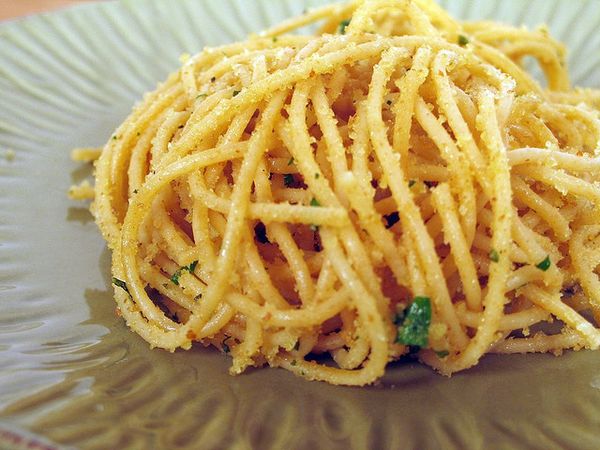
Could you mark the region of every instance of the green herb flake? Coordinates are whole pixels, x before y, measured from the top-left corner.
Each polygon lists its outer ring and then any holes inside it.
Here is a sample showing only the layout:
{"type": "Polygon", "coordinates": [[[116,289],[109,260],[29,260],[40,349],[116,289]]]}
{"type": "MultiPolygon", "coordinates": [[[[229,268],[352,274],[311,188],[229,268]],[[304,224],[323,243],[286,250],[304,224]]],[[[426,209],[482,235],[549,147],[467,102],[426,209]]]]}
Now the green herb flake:
{"type": "Polygon", "coordinates": [[[293,165],[295,162],[295,161],[294,157],[292,157],[288,160],[287,164],[289,167],[289,165],[293,165]]]}
{"type": "Polygon", "coordinates": [[[339,30],[340,34],[345,34],[347,26],[350,24],[351,20],[349,19],[344,19],[346,20],[342,20],[339,24],[339,30]]]}
{"type": "Polygon", "coordinates": [[[178,269],[178,270],[174,272],[170,279],[172,283],[176,284],[174,285],[179,285],[179,279],[183,272],[186,271],[189,273],[193,273],[198,263],[198,260],[195,260],[187,266],[183,266],[178,269]]]}
{"type": "Polygon", "coordinates": [[[465,35],[459,34],[458,37],[457,41],[459,45],[463,47],[467,45],[470,41],[469,40],[465,35]]]}
{"type": "Polygon", "coordinates": [[[216,81],[216,77],[214,76],[212,77],[211,77],[210,81],[211,83],[216,81]]]}
{"type": "Polygon", "coordinates": [[[321,205],[317,199],[313,197],[310,202],[310,206],[317,207],[321,206],[321,205]]]}
{"type": "Polygon", "coordinates": [[[300,346],[300,342],[301,341],[297,340],[294,346],[294,350],[297,351],[299,350],[300,346]]]}
{"type": "Polygon", "coordinates": [[[207,94],[205,93],[201,93],[203,94],[198,94],[196,98],[196,100],[201,99],[203,99],[207,97],[207,94]]]}
{"type": "Polygon", "coordinates": [[[498,251],[495,249],[491,249],[488,256],[489,256],[490,260],[494,262],[499,262],[500,257],[498,251]]]}
{"type": "Polygon", "coordinates": [[[273,36],[272,38],[272,42],[276,43],[278,41],[278,37],[277,36],[273,36]]]}
{"type": "Polygon", "coordinates": [[[319,173],[315,173],[314,176],[315,179],[319,179],[320,175],[319,173]]]}
{"type": "Polygon", "coordinates": [[[294,181],[294,176],[291,174],[285,174],[283,178],[284,184],[287,187],[289,187],[293,185],[295,180],[294,181]]]}
{"type": "Polygon", "coordinates": [[[407,310],[404,318],[398,329],[397,342],[405,345],[409,345],[419,347],[427,347],[428,341],[429,328],[431,321],[431,300],[427,297],[416,296],[407,310]]]}
{"type": "Polygon", "coordinates": [[[202,297],[202,295],[204,294],[200,293],[194,297],[194,301],[199,301],[202,297]]]}
{"type": "Polygon", "coordinates": [[[122,289],[131,297],[131,295],[128,289],[126,282],[115,277],[113,277],[112,280],[112,284],[122,289]]]}
{"type": "Polygon", "coordinates": [[[414,185],[416,184],[416,180],[409,180],[408,185],[409,189],[410,188],[414,185]]]}
{"type": "Polygon", "coordinates": [[[294,366],[298,365],[297,364],[297,362],[295,359],[291,361],[291,365],[294,366]]]}
{"type": "Polygon", "coordinates": [[[443,359],[447,357],[449,355],[449,351],[447,350],[442,350],[440,351],[435,351],[436,354],[439,359],[443,359]]]}
{"type": "Polygon", "coordinates": [[[233,93],[233,97],[237,96],[241,91],[239,90],[234,90],[233,93]]]}
{"type": "Polygon", "coordinates": [[[537,264],[536,265],[537,268],[543,271],[547,271],[550,268],[551,264],[550,256],[548,254],[542,261],[537,264]]]}
{"type": "Polygon", "coordinates": [[[386,103],[388,106],[392,104],[392,100],[387,100],[386,103]]]}
{"type": "Polygon", "coordinates": [[[115,135],[113,135],[112,138],[113,140],[117,140],[117,136],[115,135]]]}

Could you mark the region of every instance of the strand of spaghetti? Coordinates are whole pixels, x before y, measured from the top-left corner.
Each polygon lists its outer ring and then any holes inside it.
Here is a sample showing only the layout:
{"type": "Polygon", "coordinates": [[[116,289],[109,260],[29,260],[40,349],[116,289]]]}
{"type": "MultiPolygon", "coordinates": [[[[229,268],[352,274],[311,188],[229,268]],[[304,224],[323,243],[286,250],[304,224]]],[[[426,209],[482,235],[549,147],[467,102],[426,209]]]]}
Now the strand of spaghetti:
{"type": "Polygon", "coordinates": [[[346,5],[334,4],[306,11],[303,15],[286,20],[270,28],[259,33],[259,37],[266,37],[277,36],[313,23],[320,20],[333,16],[337,17],[346,14],[350,14],[355,7],[355,5],[351,3],[346,5]]]}
{"type": "Polygon", "coordinates": [[[432,51],[430,47],[420,47],[416,52],[413,58],[412,66],[407,72],[405,76],[396,81],[396,86],[400,93],[395,103],[392,104],[392,110],[395,116],[392,142],[394,150],[400,152],[400,161],[402,169],[406,174],[409,170],[409,163],[408,158],[410,142],[411,126],[406,126],[411,123],[415,108],[414,107],[416,101],[419,88],[425,81],[429,74],[429,66],[432,56],[432,51]]]}
{"type": "Polygon", "coordinates": [[[511,183],[515,198],[522,202],[548,223],[553,230],[558,240],[561,242],[567,241],[571,236],[571,232],[568,221],[563,217],[558,209],[553,206],[529,187],[529,185],[518,176],[511,177],[511,183]]]}
{"type": "Polygon", "coordinates": [[[387,350],[388,340],[383,321],[376,308],[376,302],[372,297],[348,263],[336,236],[325,227],[321,232],[324,248],[338,276],[343,282],[352,297],[354,306],[357,310],[359,315],[367,325],[365,330],[371,345],[371,350],[369,356],[360,369],[350,371],[324,366],[317,366],[308,362],[302,361],[292,364],[292,360],[285,358],[277,358],[275,363],[299,375],[304,372],[304,376],[309,379],[326,380],[333,384],[362,385],[373,381],[382,375],[387,361],[387,350]]]}
{"type": "Polygon", "coordinates": [[[124,207],[127,203],[128,169],[128,164],[131,160],[132,148],[137,138],[135,129],[150,128],[153,120],[170,106],[176,103],[177,99],[181,97],[181,88],[179,85],[167,86],[163,93],[140,118],[137,122],[134,127],[125,128],[120,135],[118,130],[113,136],[112,141],[121,141],[119,151],[112,152],[110,171],[110,175],[112,183],[110,191],[112,195],[112,209],[121,222],[125,212],[124,207]]]}
{"type": "Polygon", "coordinates": [[[568,73],[561,68],[565,61],[561,58],[555,57],[555,47],[547,42],[535,42],[528,39],[526,41],[512,42],[503,46],[503,52],[510,58],[518,61],[525,56],[530,56],[535,58],[539,63],[547,80],[549,89],[556,91],[565,91],[570,89],[570,83],[568,73]]]}
{"type": "Polygon", "coordinates": [[[494,95],[489,91],[483,90],[479,92],[478,101],[479,113],[477,117],[477,125],[481,132],[482,139],[488,151],[488,157],[489,163],[486,175],[490,179],[494,194],[491,200],[493,215],[493,224],[492,247],[497,251],[498,259],[491,264],[487,291],[483,300],[484,309],[475,335],[461,354],[455,357],[451,355],[440,366],[440,370],[444,373],[449,373],[456,370],[473,366],[488,349],[496,338],[496,334],[503,313],[506,291],[506,282],[508,278],[510,268],[509,251],[511,240],[511,227],[512,211],[511,207],[510,172],[504,146],[498,130],[494,95]]]}
{"type": "Polygon", "coordinates": [[[327,73],[342,62],[349,63],[357,60],[366,59],[381,52],[390,43],[374,41],[356,45],[352,43],[345,49],[325,55],[313,55],[302,61],[285,69],[274,73],[262,80],[244,89],[237,95],[226,101],[222,102],[207,115],[197,119],[193,117],[189,120],[185,131],[178,142],[172,146],[171,152],[165,162],[167,164],[180,157],[184,156],[193,146],[195,142],[201,142],[208,134],[220,129],[219,125],[232,118],[240,107],[251,99],[258,102],[272,92],[282,89],[303,79],[307,79],[312,74],[327,73]]]}
{"type": "MultiPolygon", "coordinates": [[[[137,245],[133,244],[137,239],[137,231],[149,206],[152,193],[176,178],[197,168],[229,159],[240,151],[239,145],[227,147],[215,148],[213,152],[207,151],[184,158],[163,169],[153,177],[149,178],[131,204],[124,221],[120,251],[123,255],[122,261],[117,260],[119,272],[124,274],[132,297],[143,304],[151,302],[144,290],[136,269],[135,258],[137,251],[137,245]],[[186,167],[187,161],[194,161],[186,167]]],[[[191,346],[191,340],[188,336],[188,331],[201,329],[210,317],[210,313],[214,310],[226,285],[222,280],[226,277],[228,269],[233,265],[233,259],[227,255],[238,240],[234,237],[225,236],[220,254],[208,289],[201,304],[196,308],[189,321],[183,326],[175,326],[175,337],[163,336],[155,345],[171,349],[180,346],[191,346]]],[[[262,154],[261,145],[266,133],[264,132],[253,135],[244,158],[247,173],[253,169],[252,164],[257,164],[257,160],[262,154]]],[[[230,230],[239,223],[244,211],[242,184],[236,184],[238,201],[233,203],[227,225],[230,230]],[[233,221],[231,216],[238,217],[237,221],[233,221]]],[[[283,100],[284,93],[280,93],[265,110],[270,116],[263,120],[263,127],[274,116],[283,100]]]]}
{"type": "Polygon", "coordinates": [[[310,96],[317,122],[323,134],[323,138],[326,148],[327,158],[331,165],[334,189],[339,200],[343,204],[347,202],[343,195],[337,187],[340,182],[340,176],[348,171],[348,167],[345,148],[341,137],[338,130],[337,120],[327,98],[323,84],[320,80],[317,80],[314,85],[310,96]]]}
{"type": "Polygon", "coordinates": [[[539,84],[514,62],[508,57],[493,47],[479,42],[475,41],[472,43],[475,52],[487,62],[504,73],[512,77],[516,83],[516,93],[519,94],[533,93],[543,98],[545,94],[539,84]]]}
{"type": "MultiPolygon", "coordinates": [[[[499,322],[498,327],[498,331],[511,331],[517,329],[524,329],[540,322],[548,320],[552,317],[549,312],[537,306],[533,306],[523,310],[503,315],[499,322]]],[[[457,312],[462,324],[475,329],[481,323],[481,313],[471,311],[462,303],[457,303],[457,312]]]]}
{"type": "MultiPolygon", "coordinates": [[[[298,86],[295,91],[290,106],[290,113],[288,133],[281,131],[281,136],[295,161],[299,170],[303,175],[306,183],[320,205],[332,205],[339,206],[339,201],[332,190],[312,155],[312,148],[310,144],[310,138],[306,125],[306,106],[311,85],[306,83],[298,86]],[[315,174],[319,174],[318,178],[315,174]]],[[[356,267],[360,268],[359,275],[377,301],[380,309],[385,308],[385,300],[381,294],[377,276],[374,272],[368,256],[355,231],[352,227],[345,226],[340,229],[341,238],[356,267]]]]}
{"type": "Polygon", "coordinates": [[[252,358],[255,354],[259,352],[263,339],[263,330],[260,321],[247,317],[246,320],[244,333],[244,337],[240,345],[236,346],[232,351],[233,355],[233,360],[232,365],[229,370],[231,374],[240,374],[249,366],[255,365],[252,358]]]}
{"type": "Polygon", "coordinates": [[[250,139],[247,151],[244,156],[238,179],[233,189],[231,208],[228,215],[225,233],[223,237],[219,254],[211,281],[200,305],[194,312],[196,314],[185,324],[191,329],[200,329],[207,320],[227,289],[228,284],[227,278],[234,265],[235,248],[240,242],[240,229],[243,225],[244,217],[246,213],[251,184],[259,162],[265,150],[264,144],[272,130],[276,115],[280,114],[280,110],[287,93],[285,91],[275,93],[262,112],[260,121],[250,139]]]}
{"type": "Polygon", "coordinates": [[[221,103],[207,115],[200,118],[194,117],[190,119],[180,140],[173,145],[168,159],[165,164],[185,155],[188,150],[193,147],[193,142],[200,142],[210,133],[218,131],[218,124],[231,119],[242,104],[247,104],[250,99],[254,102],[263,100],[268,93],[282,89],[299,81],[307,79],[312,75],[318,75],[331,72],[332,68],[338,66],[342,63],[349,64],[358,60],[365,60],[379,53],[393,45],[410,49],[425,43],[433,47],[442,48],[459,48],[440,39],[417,36],[401,36],[356,44],[352,42],[338,50],[325,55],[315,54],[268,76],[264,79],[242,90],[239,94],[221,103]]]}
{"type": "Polygon", "coordinates": [[[205,204],[204,199],[201,193],[204,190],[205,182],[199,171],[191,174],[188,179],[189,189],[193,200],[192,225],[192,237],[197,249],[197,257],[203,262],[202,269],[212,274],[216,261],[216,254],[215,247],[211,238],[210,232],[209,209],[205,204]],[[198,189],[201,185],[202,189],[198,189]]]}
{"type": "Polygon", "coordinates": [[[593,349],[597,349],[600,345],[600,331],[579,314],[560,300],[560,294],[551,294],[540,288],[534,285],[528,285],[522,288],[522,292],[530,301],[553,314],[583,338],[588,348],[593,349]]]}
{"type": "Polygon", "coordinates": [[[560,104],[554,104],[553,106],[564,115],[567,120],[573,119],[576,123],[580,122],[585,125],[590,133],[578,133],[578,136],[585,138],[587,137],[590,142],[585,144],[591,146],[589,153],[597,156],[600,151],[600,122],[597,111],[595,112],[580,104],[575,106],[560,104]]]}
{"type": "Polygon", "coordinates": [[[565,170],[585,172],[589,172],[593,173],[600,170],[600,158],[596,157],[591,158],[584,156],[580,156],[566,152],[547,149],[526,147],[510,150],[508,153],[509,162],[511,166],[516,166],[524,164],[530,164],[534,163],[544,165],[552,165],[556,164],[561,168],[565,170]]]}
{"type": "Polygon", "coordinates": [[[433,190],[432,195],[433,204],[443,224],[444,233],[444,237],[450,244],[452,255],[460,276],[468,307],[472,311],[481,311],[481,289],[478,279],[477,272],[470,254],[470,250],[466,239],[461,228],[455,203],[450,192],[449,186],[445,183],[439,185],[433,190]]]}
{"type": "Polygon", "coordinates": [[[504,353],[508,354],[515,353],[546,352],[560,352],[564,349],[575,348],[583,346],[583,340],[578,334],[571,332],[565,332],[557,335],[551,335],[537,334],[529,338],[510,338],[498,342],[490,349],[490,353],[504,353]]]}
{"type": "MultiPolygon", "coordinates": [[[[190,113],[186,111],[177,111],[173,108],[171,108],[164,122],[161,124],[156,133],[152,138],[151,144],[151,148],[149,152],[150,156],[150,170],[156,170],[156,162],[160,160],[168,150],[168,147],[170,142],[178,131],[184,126],[189,117],[190,113]]],[[[132,190],[130,186],[129,196],[132,196],[132,190]]],[[[142,182],[140,182],[137,187],[138,189],[142,182]]],[[[143,183],[143,178],[141,180],[143,183]]]]}
{"type": "MultiPolygon", "coordinates": [[[[117,152],[117,146],[122,146],[125,142],[129,142],[132,136],[142,132],[154,109],[146,109],[141,106],[134,110],[128,119],[118,128],[113,136],[121,136],[120,140],[110,139],[103,149],[102,153],[95,166],[96,174],[95,192],[94,201],[90,208],[95,217],[104,238],[107,242],[109,248],[114,249],[117,244],[119,237],[121,220],[122,216],[114,209],[113,204],[116,198],[113,193],[113,172],[112,168],[113,154],[117,152]]],[[[167,89],[177,81],[177,75],[173,74],[168,79],[158,90],[147,96],[146,102],[153,103],[161,97],[162,90],[167,89]]],[[[160,102],[155,108],[159,109],[163,106],[160,102]]]]}
{"type": "MultiPolygon", "coordinates": [[[[481,173],[485,171],[485,161],[476,143],[472,133],[468,125],[462,115],[453,94],[453,90],[448,77],[443,75],[447,70],[447,65],[451,63],[451,58],[447,57],[435,61],[437,72],[443,74],[440,76],[433,76],[433,80],[436,90],[437,96],[436,103],[445,116],[452,131],[455,137],[456,144],[469,161],[471,167],[471,171],[475,173],[481,173]]],[[[486,178],[480,179],[481,187],[488,198],[490,196],[491,186],[486,178]]],[[[468,230],[467,236],[471,237],[471,232],[468,230]]]]}
{"type": "Polygon", "coordinates": [[[472,242],[475,231],[476,223],[476,197],[471,175],[468,169],[468,163],[465,159],[464,154],[460,152],[453,140],[432,113],[423,99],[418,97],[416,103],[415,112],[415,116],[418,122],[424,130],[440,150],[440,154],[446,162],[451,175],[449,181],[453,191],[459,196],[461,208],[459,209],[462,229],[468,244],[472,242]]]}
{"type": "MultiPolygon", "coordinates": [[[[344,339],[345,344],[335,349],[331,350],[331,356],[338,366],[343,369],[357,369],[367,357],[369,353],[369,342],[365,339],[360,339],[359,334],[365,330],[365,327],[359,324],[355,329],[350,339],[344,339]]],[[[356,319],[351,324],[356,324],[356,319]]]]}
{"type": "Polygon", "coordinates": [[[583,148],[583,143],[581,134],[578,129],[577,124],[574,120],[571,126],[566,128],[561,125],[567,120],[564,114],[558,108],[549,108],[543,103],[537,102],[535,110],[535,114],[539,116],[547,125],[552,130],[561,129],[560,134],[557,133],[557,139],[559,136],[562,140],[566,141],[564,146],[568,148],[583,148]]]}
{"type": "Polygon", "coordinates": [[[384,53],[379,63],[375,66],[368,94],[367,115],[370,128],[370,136],[375,153],[382,165],[403,222],[415,243],[424,269],[429,290],[431,294],[435,308],[449,328],[448,332],[455,350],[465,347],[467,341],[466,336],[460,325],[452,304],[432,241],[425,229],[417,207],[414,202],[412,193],[398,163],[401,155],[393,152],[388,140],[386,130],[381,117],[381,106],[384,93],[383,89],[397,62],[405,58],[405,52],[395,48],[391,48],[384,53]]]}
{"type": "Polygon", "coordinates": [[[271,275],[267,271],[256,247],[248,238],[244,243],[245,256],[248,269],[248,276],[255,290],[260,294],[267,304],[271,304],[280,309],[285,309],[289,308],[289,304],[279,291],[273,284],[271,280],[271,275]]]}
{"type": "Polygon", "coordinates": [[[397,281],[400,285],[404,284],[408,276],[406,268],[404,267],[402,259],[397,257],[400,251],[394,239],[393,233],[386,230],[381,220],[381,216],[372,208],[372,204],[369,197],[359,185],[355,176],[350,172],[346,172],[340,181],[340,184],[347,193],[350,200],[350,205],[357,213],[359,217],[360,226],[365,229],[372,239],[375,246],[381,251],[386,262],[392,271],[397,281]]]}
{"type": "Polygon", "coordinates": [[[591,250],[587,246],[592,239],[596,239],[600,234],[600,225],[589,225],[582,227],[574,233],[569,245],[569,253],[575,272],[575,276],[577,280],[581,285],[588,299],[596,320],[600,319],[600,281],[595,271],[598,262],[593,263],[591,260],[591,250]]]}
{"type": "MultiPolygon", "coordinates": [[[[278,221],[281,217],[285,217],[291,223],[320,224],[338,227],[345,225],[346,211],[338,206],[324,206],[318,209],[313,207],[300,205],[294,205],[282,203],[265,203],[253,202],[249,204],[248,213],[248,218],[261,220],[266,223],[278,221]]],[[[206,188],[195,187],[195,190],[204,206],[220,213],[226,213],[230,209],[231,201],[218,196],[206,188]]]]}
{"type": "Polygon", "coordinates": [[[267,327],[309,327],[319,325],[325,320],[333,317],[348,305],[349,293],[345,287],[340,290],[336,291],[333,295],[321,302],[302,309],[278,309],[269,304],[259,305],[249,300],[241,294],[231,292],[226,295],[226,300],[229,305],[246,316],[260,321],[267,327]]]}
{"type": "Polygon", "coordinates": [[[580,196],[588,199],[596,204],[600,203],[600,188],[580,178],[570,175],[558,170],[544,166],[527,164],[523,164],[515,167],[511,170],[514,174],[530,178],[543,183],[547,185],[552,186],[559,192],[564,195],[568,194],[580,196]]]}
{"type": "Polygon", "coordinates": [[[351,21],[346,28],[346,34],[356,34],[372,32],[374,26],[373,17],[376,13],[389,8],[396,10],[400,9],[406,14],[408,19],[416,29],[415,34],[429,36],[439,36],[438,30],[433,27],[426,14],[418,7],[411,2],[406,0],[376,0],[368,2],[362,2],[354,12],[351,21]]]}
{"type": "MultiPolygon", "coordinates": [[[[303,304],[311,303],[314,296],[314,292],[315,288],[304,253],[297,245],[291,233],[285,225],[280,223],[273,223],[271,224],[267,222],[266,232],[270,239],[277,244],[283,256],[287,261],[295,280],[295,285],[303,304]]],[[[260,162],[254,181],[256,196],[257,200],[268,201],[273,201],[272,192],[267,173],[266,165],[263,158],[260,162]]]]}

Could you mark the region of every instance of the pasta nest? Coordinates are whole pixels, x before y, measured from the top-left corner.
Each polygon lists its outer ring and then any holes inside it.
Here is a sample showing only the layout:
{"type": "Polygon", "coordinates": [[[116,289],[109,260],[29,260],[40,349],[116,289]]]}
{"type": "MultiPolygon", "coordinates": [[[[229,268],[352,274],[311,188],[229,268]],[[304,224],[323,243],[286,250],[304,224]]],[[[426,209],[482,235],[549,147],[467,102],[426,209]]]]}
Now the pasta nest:
{"type": "Polygon", "coordinates": [[[382,376],[388,362],[410,353],[445,374],[473,366],[485,352],[560,351],[565,348],[598,348],[600,308],[597,274],[600,225],[597,153],[600,137],[595,94],[571,89],[564,65],[564,49],[543,30],[526,31],[488,23],[458,23],[431,2],[371,1],[324,7],[240,43],[205,50],[184,60],[181,68],[144,99],[108,141],[97,164],[93,213],[113,253],[115,297],[127,324],[153,346],[166,349],[189,348],[193,340],[213,345],[233,355],[233,374],[262,363],[282,367],[307,378],[339,384],[367,384],[382,376]],[[549,86],[544,88],[518,63],[527,55],[538,59],[549,86]],[[409,307],[423,298],[425,336],[409,337],[406,328],[419,326],[409,307]],[[325,22],[313,36],[293,35],[286,32],[318,21],[325,22]],[[546,325],[559,318],[560,330],[551,332],[546,325]],[[333,361],[321,361],[320,354],[329,354],[333,361]]]}

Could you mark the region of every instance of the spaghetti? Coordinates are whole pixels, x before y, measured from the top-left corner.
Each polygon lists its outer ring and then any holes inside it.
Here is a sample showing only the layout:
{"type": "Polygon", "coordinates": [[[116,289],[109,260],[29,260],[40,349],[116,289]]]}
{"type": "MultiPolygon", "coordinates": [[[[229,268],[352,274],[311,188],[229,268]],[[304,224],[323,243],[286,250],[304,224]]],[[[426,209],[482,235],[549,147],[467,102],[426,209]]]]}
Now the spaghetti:
{"type": "Polygon", "coordinates": [[[189,349],[194,341],[215,346],[233,357],[231,372],[237,375],[250,366],[282,367],[308,379],[360,386],[380,379],[388,363],[410,352],[445,375],[474,366],[485,353],[546,352],[600,347],[600,283],[596,269],[600,261],[600,217],[598,92],[571,89],[564,62],[565,49],[542,28],[531,32],[489,22],[459,23],[430,0],[368,0],[319,8],[282,23],[246,41],[206,50],[191,58],[143,101],[114,133],[97,160],[93,214],[111,250],[117,308],[131,328],[156,348],[189,349]],[[547,87],[542,87],[520,64],[532,56],[545,74],[547,87]],[[305,25],[321,24],[314,35],[289,34],[305,25]]]}

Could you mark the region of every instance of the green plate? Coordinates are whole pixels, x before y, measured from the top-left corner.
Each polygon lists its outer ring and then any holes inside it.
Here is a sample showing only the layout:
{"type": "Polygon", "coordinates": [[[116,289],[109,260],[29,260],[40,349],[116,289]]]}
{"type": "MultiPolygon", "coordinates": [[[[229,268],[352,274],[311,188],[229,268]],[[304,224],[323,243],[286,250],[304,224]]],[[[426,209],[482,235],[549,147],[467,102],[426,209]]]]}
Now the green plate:
{"type": "MultiPolygon", "coordinates": [[[[129,0],[85,5],[0,25],[0,448],[24,448],[31,441],[77,448],[255,448],[259,449],[440,448],[600,448],[600,352],[568,352],[561,358],[545,355],[489,356],[474,368],[446,379],[415,363],[393,364],[377,387],[350,388],[305,381],[282,370],[253,370],[237,378],[227,375],[229,357],[200,347],[172,354],[150,348],[115,316],[110,284],[108,252],[86,208],[65,198],[68,186],[90,175],[91,170],[69,161],[71,147],[102,144],[140,96],[177,67],[179,54],[236,40],[304,9],[304,1],[129,0]]],[[[597,0],[476,1],[448,0],[446,5],[457,17],[472,18],[486,17],[518,24],[548,23],[554,35],[569,44],[573,79],[580,85],[600,87],[600,8],[597,0]]]]}

